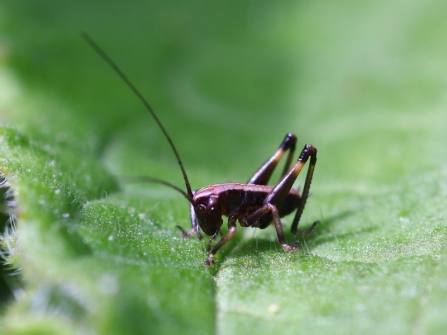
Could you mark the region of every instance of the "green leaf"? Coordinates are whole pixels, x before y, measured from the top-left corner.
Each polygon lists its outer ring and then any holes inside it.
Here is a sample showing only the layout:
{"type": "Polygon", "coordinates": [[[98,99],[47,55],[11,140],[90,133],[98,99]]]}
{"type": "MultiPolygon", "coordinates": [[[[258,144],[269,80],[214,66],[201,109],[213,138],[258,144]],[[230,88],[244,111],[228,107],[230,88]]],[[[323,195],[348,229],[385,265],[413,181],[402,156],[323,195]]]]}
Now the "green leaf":
{"type": "MultiPolygon", "coordinates": [[[[7,179],[0,188],[6,196],[1,208],[3,222],[13,216],[0,240],[5,263],[0,293],[14,296],[1,316],[0,329],[10,334],[146,333],[165,334],[261,334],[282,333],[443,334],[446,326],[444,315],[447,295],[446,228],[447,164],[445,144],[447,64],[445,2],[439,0],[356,3],[351,1],[277,2],[232,1],[223,3],[169,1],[160,3],[84,1],[73,3],[47,0],[36,3],[5,1],[0,5],[0,118],[0,174],[7,179]],[[81,30],[88,32],[122,68],[149,101],[175,142],[194,188],[231,181],[245,182],[274,151],[286,132],[296,132],[301,142],[313,143],[319,152],[311,193],[300,226],[319,220],[316,234],[300,239],[298,252],[286,255],[276,240],[275,229],[238,228],[238,234],[218,252],[216,266],[204,268],[206,242],[182,238],[175,226],[189,227],[188,203],[179,194],[160,185],[123,183],[121,176],[150,175],[181,186],[183,181],[173,153],[159,129],[137,99],[105,63],[78,37],[81,30]]],[[[291,244],[296,238],[287,232],[286,238],[291,244]]],[[[292,219],[284,218],[286,231],[292,219]]]]}

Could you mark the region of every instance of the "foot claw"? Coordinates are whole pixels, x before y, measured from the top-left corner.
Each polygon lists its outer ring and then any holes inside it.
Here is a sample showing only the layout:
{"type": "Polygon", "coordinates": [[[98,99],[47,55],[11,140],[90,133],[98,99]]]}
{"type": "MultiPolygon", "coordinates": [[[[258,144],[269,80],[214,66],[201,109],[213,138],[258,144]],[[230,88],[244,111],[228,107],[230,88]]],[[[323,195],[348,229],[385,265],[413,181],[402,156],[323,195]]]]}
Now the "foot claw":
{"type": "Polygon", "coordinates": [[[194,228],[189,231],[185,231],[181,226],[177,225],[176,228],[178,228],[181,232],[181,236],[186,237],[188,237],[195,233],[196,233],[199,239],[199,240],[203,240],[203,238],[199,231],[199,230],[194,229],[194,228]]]}
{"type": "Polygon", "coordinates": [[[296,249],[296,246],[292,246],[285,244],[283,245],[282,246],[284,251],[287,252],[292,252],[296,251],[297,247],[296,249]]]}
{"type": "Polygon", "coordinates": [[[181,235],[184,236],[189,236],[189,233],[183,229],[180,225],[177,225],[176,228],[177,228],[181,231],[181,235]]]}
{"type": "Polygon", "coordinates": [[[314,229],[317,224],[319,224],[319,221],[315,221],[309,229],[303,230],[298,230],[294,232],[295,235],[306,236],[310,235],[314,233],[315,233],[315,229],[314,229]]]}
{"type": "Polygon", "coordinates": [[[204,266],[209,267],[211,265],[216,263],[216,261],[214,259],[214,255],[209,255],[208,259],[204,262],[204,266]]]}

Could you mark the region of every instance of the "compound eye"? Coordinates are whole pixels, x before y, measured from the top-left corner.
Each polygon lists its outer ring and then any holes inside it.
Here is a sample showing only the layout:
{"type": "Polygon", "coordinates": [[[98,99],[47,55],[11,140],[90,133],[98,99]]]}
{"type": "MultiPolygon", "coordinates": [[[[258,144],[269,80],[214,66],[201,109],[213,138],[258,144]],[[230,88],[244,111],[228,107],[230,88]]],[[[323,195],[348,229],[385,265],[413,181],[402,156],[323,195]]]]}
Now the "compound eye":
{"type": "Polygon", "coordinates": [[[197,207],[198,210],[203,213],[204,212],[206,212],[206,205],[202,204],[199,204],[197,207]]]}

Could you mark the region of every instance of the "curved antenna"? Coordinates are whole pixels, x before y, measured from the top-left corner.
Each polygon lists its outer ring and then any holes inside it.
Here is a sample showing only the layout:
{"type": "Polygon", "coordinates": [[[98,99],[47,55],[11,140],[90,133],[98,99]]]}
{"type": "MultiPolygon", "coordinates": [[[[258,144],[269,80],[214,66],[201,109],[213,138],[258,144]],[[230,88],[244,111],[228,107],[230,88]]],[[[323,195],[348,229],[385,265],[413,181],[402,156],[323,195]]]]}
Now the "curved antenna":
{"type": "Polygon", "coordinates": [[[169,187],[179,192],[180,193],[191,203],[193,202],[193,198],[187,193],[183,190],[175,185],[169,182],[157,178],[146,176],[127,176],[129,177],[124,177],[118,178],[125,181],[130,182],[148,182],[161,184],[169,187]]]}
{"type": "MultiPolygon", "coordinates": [[[[147,101],[133,84],[110,57],[101,49],[87,33],[81,32],[81,37],[96,51],[99,56],[105,60],[134,93],[144,105],[156,122],[162,131],[165,137],[169,143],[175,155],[183,176],[187,190],[186,194],[182,189],[181,193],[188,196],[185,197],[191,202],[193,197],[192,190],[184,167],[176,148],[167,132],[159,119],[147,101]]],[[[179,191],[180,189],[172,184],[155,178],[147,177],[147,178],[152,180],[151,181],[163,184],[173,188],[179,191]]]]}

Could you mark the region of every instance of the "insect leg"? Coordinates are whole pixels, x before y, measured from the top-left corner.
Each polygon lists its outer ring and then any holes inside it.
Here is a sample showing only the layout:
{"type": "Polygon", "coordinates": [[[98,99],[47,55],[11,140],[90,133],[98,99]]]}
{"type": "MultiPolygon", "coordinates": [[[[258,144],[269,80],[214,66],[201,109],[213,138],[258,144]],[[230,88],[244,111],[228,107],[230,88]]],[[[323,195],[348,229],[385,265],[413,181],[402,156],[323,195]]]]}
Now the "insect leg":
{"type": "Polygon", "coordinates": [[[277,164],[287,150],[289,151],[282,175],[283,175],[289,170],[293,153],[294,153],[297,139],[295,135],[289,132],[285,137],[280,146],[276,151],[271,158],[267,160],[249,180],[247,183],[248,184],[266,185],[272,174],[277,164]]]}
{"type": "Polygon", "coordinates": [[[275,227],[277,233],[278,241],[283,248],[287,252],[292,252],[296,250],[296,246],[292,246],[288,244],[285,238],[280,218],[277,207],[270,203],[265,203],[262,207],[253,213],[247,218],[243,218],[244,224],[250,225],[259,220],[263,216],[269,212],[271,213],[275,227]]]}
{"type": "Polygon", "coordinates": [[[218,230],[210,237],[206,247],[206,251],[208,252],[212,250],[211,249],[212,244],[218,235],[222,236],[222,234],[220,230],[218,230]]]}
{"type": "Polygon", "coordinates": [[[209,255],[207,260],[204,263],[205,266],[210,266],[214,261],[214,256],[221,247],[226,243],[233,237],[237,230],[236,221],[237,217],[235,215],[231,215],[228,220],[228,230],[227,234],[222,237],[219,241],[212,249],[209,255]]]}
{"type": "MultiPolygon", "coordinates": [[[[264,201],[264,203],[270,203],[276,206],[280,205],[287,196],[295,181],[310,156],[311,162],[309,166],[302,197],[305,199],[307,198],[313,173],[316,161],[316,157],[317,151],[312,145],[306,144],[303,149],[297,161],[288,173],[283,176],[276,186],[275,185],[268,195],[264,201]]],[[[305,200],[300,204],[301,212],[304,207],[305,200]]]]}
{"type": "Polygon", "coordinates": [[[292,233],[302,235],[308,235],[314,233],[314,228],[319,222],[317,221],[313,223],[310,229],[304,230],[298,230],[297,228],[302,214],[309,194],[310,185],[312,180],[313,175],[317,159],[316,154],[317,156],[317,150],[312,147],[313,149],[306,152],[305,155],[310,158],[309,166],[307,172],[305,182],[301,196],[301,200],[298,207],[294,218],[292,222],[291,229],[292,233]]]}
{"type": "Polygon", "coordinates": [[[189,231],[185,231],[181,226],[177,225],[176,227],[181,230],[181,234],[186,237],[190,236],[196,233],[200,241],[204,239],[200,233],[200,229],[197,220],[194,208],[192,204],[190,204],[190,215],[192,227],[189,231]]]}
{"type": "MultiPolygon", "coordinates": [[[[287,244],[284,235],[278,212],[277,207],[281,205],[288,194],[300,172],[310,157],[311,161],[309,166],[302,197],[302,199],[299,205],[295,219],[292,224],[292,232],[296,232],[297,225],[305,204],[309,191],[311,181],[316,162],[316,158],[317,150],[312,145],[306,144],[303,149],[298,159],[298,160],[289,172],[283,176],[279,182],[265,198],[263,206],[253,213],[247,218],[242,219],[244,224],[251,226],[267,213],[271,212],[277,233],[279,242],[285,251],[294,251],[296,248],[287,244]]],[[[314,224],[311,229],[316,225],[314,224]]]]}

